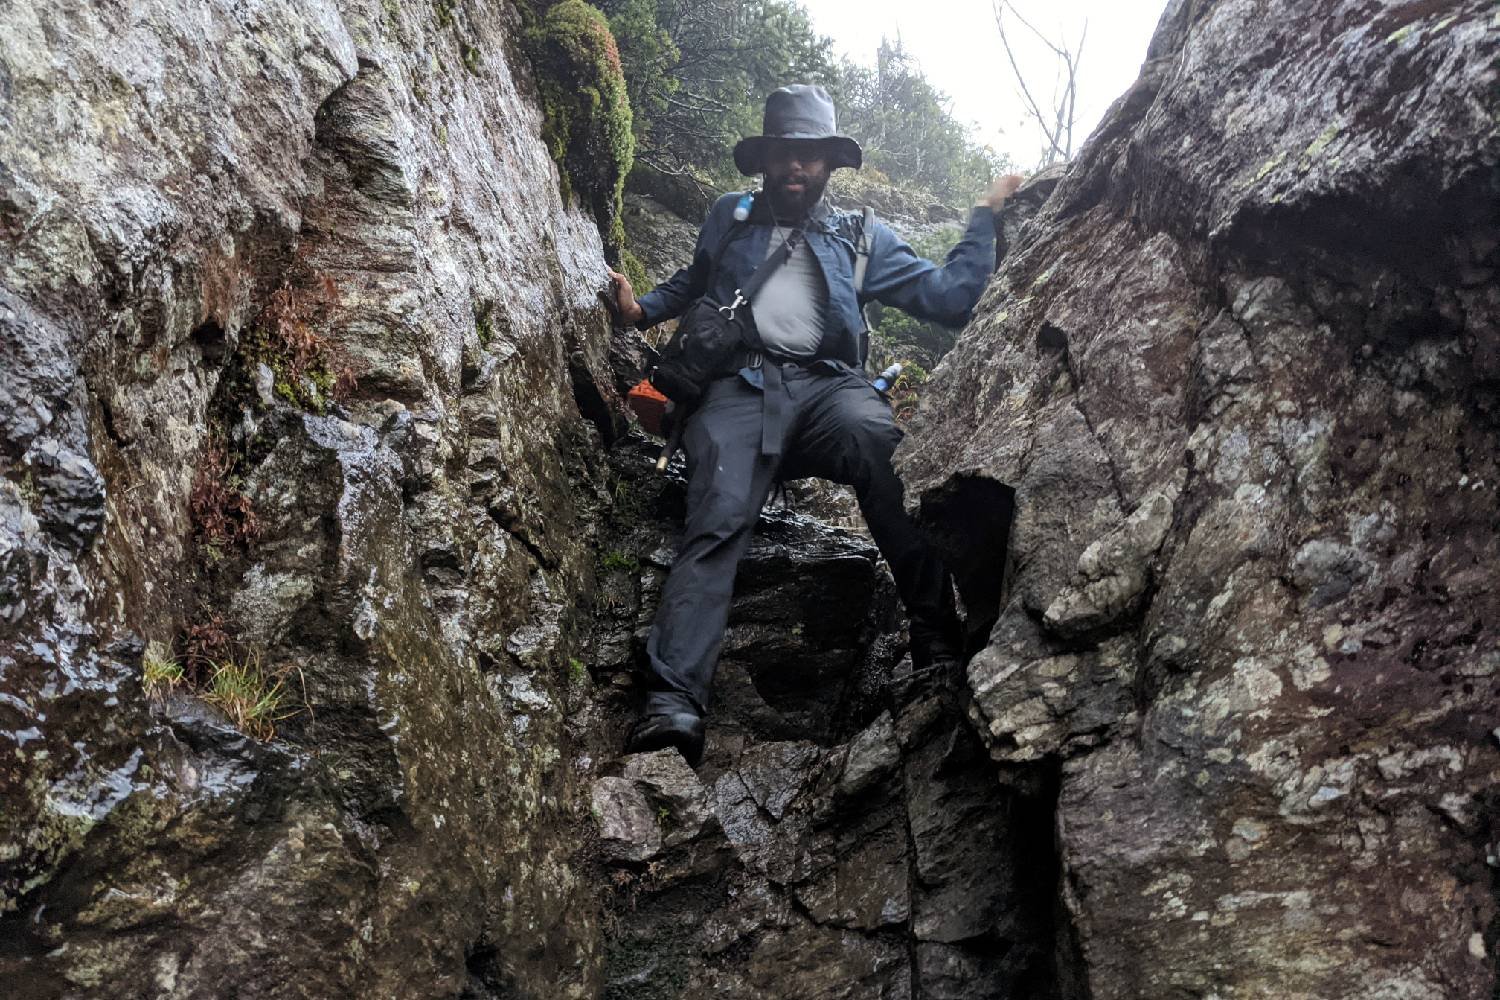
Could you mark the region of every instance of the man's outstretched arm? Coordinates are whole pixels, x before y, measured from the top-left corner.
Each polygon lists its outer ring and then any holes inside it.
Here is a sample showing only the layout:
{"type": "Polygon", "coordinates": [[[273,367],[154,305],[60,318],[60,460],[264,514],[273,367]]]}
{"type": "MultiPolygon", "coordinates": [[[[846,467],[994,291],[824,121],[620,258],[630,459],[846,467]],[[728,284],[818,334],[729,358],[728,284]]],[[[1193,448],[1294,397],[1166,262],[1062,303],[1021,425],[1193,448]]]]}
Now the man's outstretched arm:
{"type": "Polygon", "coordinates": [[[692,302],[706,294],[713,254],[723,236],[723,220],[728,218],[737,195],[729,194],[721,197],[711,208],[699,233],[692,262],[649,292],[637,298],[627,276],[613,270],[609,272],[615,291],[616,301],[623,322],[644,329],[682,314],[692,302]]]}
{"type": "Polygon", "coordinates": [[[967,321],[994,267],[994,214],[1022,184],[1022,177],[1012,174],[996,179],[986,197],[977,204],[961,241],[950,251],[942,267],[920,257],[888,227],[878,221],[872,237],[871,259],[862,296],[902,310],[916,317],[950,326],[960,326],[967,321]]]}

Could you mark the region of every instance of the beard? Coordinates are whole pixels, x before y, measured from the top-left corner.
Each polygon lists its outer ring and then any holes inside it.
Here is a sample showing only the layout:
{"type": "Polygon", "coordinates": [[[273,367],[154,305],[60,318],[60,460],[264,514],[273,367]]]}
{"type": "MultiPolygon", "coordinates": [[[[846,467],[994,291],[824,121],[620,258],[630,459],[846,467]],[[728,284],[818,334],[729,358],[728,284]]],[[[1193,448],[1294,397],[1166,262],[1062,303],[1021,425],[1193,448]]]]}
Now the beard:
{"type": "Polygon", "coordinates": [[[766,175],[766,186],[774,216],[778,218],[798,222],[802,221],[823,196],[829,179],[828,173],[812,174],[805,171],[800,171],[781,175],[766,175]],[[792,184],[800,185],[800,190],[788,189],[792,184]]]}

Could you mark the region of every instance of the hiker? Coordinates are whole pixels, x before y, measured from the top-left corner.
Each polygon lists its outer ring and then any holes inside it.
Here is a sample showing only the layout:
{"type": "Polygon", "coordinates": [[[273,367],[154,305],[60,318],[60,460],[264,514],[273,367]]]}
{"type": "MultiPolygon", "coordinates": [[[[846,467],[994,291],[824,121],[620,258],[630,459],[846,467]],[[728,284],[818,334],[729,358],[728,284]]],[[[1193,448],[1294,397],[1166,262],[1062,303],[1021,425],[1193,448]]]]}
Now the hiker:
{"type": "Polygon", "coordinates": [[[641,329],[683,314],[702,296],[727,305],[747,286],[760,348],[741,348],[706,384],[680,429],[689,476],[685,530],[647,644],[651,676],[644,713],[628,734],[626,753],[676,747],[694,767],[701,760],[710,688],[725,631],[736,570],[775,481],[815,476],[852,486],[872,536],[889,565],[910,620],[911,655],[916,673],[954,669],[963,644],[949,574],[904,509],[904,490],[890,459],[901,437],[888,402],[862,374],[869,343],[860,305],[870,299],[952,327],[966,322],[994,267],[994,213],[1022,182],[1016,174],[1001,177],[973,212],[967,230],[942,267],[920,258],[882,222],[869,226],[866,260],[858,262],[861,216],[833,211],[822,197],[832,169],[861,166],[861,146],[837,132],[834,105],[823,87],[794,84],[774,91],[766,100],[762,135],[745,138],[734,147],[734,163],[745,176],[764,175],[762,191],[722,195],[707,214],[691,264],[638,300],[626,276],[610,271],[620,317],[641,329]],[[857,264],[863,263],[862,291],[855,290],[857,264]]]}

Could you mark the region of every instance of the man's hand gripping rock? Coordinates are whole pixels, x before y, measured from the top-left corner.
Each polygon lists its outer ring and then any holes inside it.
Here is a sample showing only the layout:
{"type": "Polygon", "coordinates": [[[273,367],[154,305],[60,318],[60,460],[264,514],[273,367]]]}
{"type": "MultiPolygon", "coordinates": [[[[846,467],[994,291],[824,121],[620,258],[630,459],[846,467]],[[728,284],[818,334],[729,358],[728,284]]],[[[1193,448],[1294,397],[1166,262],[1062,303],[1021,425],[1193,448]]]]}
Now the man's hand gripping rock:
{"type": "Polygon", "coordinates": [[[632,285],[624,273],[608,270],[621,323],[626,326],[634,326],[644,318],[644,312],[637,301],[632,285]]]}
{"type": "Polygon", "coordinates": [[[990,190],[984,198],[977,203],[977,207],[988,207],[997,212],[1001,209],[1004,203],[1020,188],[1024,181],[1023,176],[1016,174],[1007,174],[993,180],[990,190]]]}

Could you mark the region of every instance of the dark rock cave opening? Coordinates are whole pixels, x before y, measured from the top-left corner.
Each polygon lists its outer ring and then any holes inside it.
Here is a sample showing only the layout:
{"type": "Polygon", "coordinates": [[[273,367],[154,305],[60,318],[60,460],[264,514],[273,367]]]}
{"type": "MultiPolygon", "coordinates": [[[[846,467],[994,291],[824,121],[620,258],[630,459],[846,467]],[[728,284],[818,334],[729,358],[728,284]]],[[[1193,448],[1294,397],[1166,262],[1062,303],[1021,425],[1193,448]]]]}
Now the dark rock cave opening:
{"type": "Polygon", "coordinates": [[[1010,486],[980,474],[962,474],[951,477],[940,487],[922,494],[917,520],[942,555],[952,574],[966,613],[966,646],[970,652],[983,647],[1004,603],[1009,557],[1009,537],[1015,510],[1015,490],[1010,486]]]}

